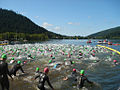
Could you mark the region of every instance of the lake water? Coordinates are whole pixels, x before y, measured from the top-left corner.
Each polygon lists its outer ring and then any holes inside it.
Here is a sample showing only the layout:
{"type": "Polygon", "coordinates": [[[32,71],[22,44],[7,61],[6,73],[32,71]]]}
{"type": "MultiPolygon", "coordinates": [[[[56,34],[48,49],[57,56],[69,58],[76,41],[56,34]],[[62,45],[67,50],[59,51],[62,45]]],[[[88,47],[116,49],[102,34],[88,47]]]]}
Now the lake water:
{"type": "MultiPolygon", "coordinates": [[[[86,70],[85,71],[85,74],[88,78],[89,80],[94,82],[94,85],[89,85],[91,84],[85,83],[85,87],[89,90],[119,90],[120,88],[120,55],[116,53],[113,53],[113,51],[96,46],[98,40],[92,40],[92,43],[88,44],[85,42],[88,40],[51,40],[49,41],[41,42],[33,44],[22,44],[15,45],[1,46],[1,48],[5,49],[0,51],[0,55],[5,52],[8,56],[8,63],[13,56],[17,62],[17,60],[19,60],[27,62],[23,67],[23,68],[26,73],[27,74],[21,74],[20,70],[18,73],[19,77],[15,77],[13,82],[10,79],[10,90],[37,90],[36,87],[38,83],[38,81],[33,79],[35,76],[35,71],[36,67],[40,67],[40,71],[43,71],[44,67],[49,67],[50,70],[48,75],[51,83],[55,89],[56,90],[77,90],[76,85],[77,87],[77,82],[73,81],[74,80],[63,81],[62,79],[66,76],[70,75],[72,71],[73,68],[76,68],[78,72],[82,69],[86,70]],[[69,60],[74,61],[74,64],[70,65],[64,65],[65,60],[69,60]],[[118,65],[114,65],[113,60],[117,60],[119,64],[118,65]],[[33,59],[28,59],[28,54],[32,54],[30,55],[35,58],[33,59]],[[49,60],[52,60],[53,64],[48,64],[49,60]],[[61,64],[61,65],[55,68],[53,67],[57,64],[61,64]],[[79,55],[81,51],[82,55],[79,55]],[[19,51],[19,55],[17,54],[19,51]],[[95,56],[92,55],[95,54],[95,56]],[[50,56],[52,55],[53,57],[50,56]]],[[[111,45],[111,46],[105,45],[107,46],[117,50],[120,51],[120,46],[111,45]]],[[[115,43],[120,43],[120,40],[109,40],[115,43]]],[[[50,90],[51,90],[47,84],[46,82],[46,87],[50,90]]],[[[9,64],[9,69],[10,69],[13,64],[9,64]]]]}

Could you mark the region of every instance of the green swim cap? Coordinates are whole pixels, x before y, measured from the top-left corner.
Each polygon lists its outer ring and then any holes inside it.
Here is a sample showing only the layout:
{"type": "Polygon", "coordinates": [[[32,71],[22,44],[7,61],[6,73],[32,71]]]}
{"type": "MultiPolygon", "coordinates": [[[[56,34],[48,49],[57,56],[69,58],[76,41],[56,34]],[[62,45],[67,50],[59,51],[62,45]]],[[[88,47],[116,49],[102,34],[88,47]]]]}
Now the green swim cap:
{"type": "Polygon", "coordinates": [[[17,64],[21,64],[21,61],[18,61],[17,64]]]}
{"type": "Polygon", "coordinates": [[[80,73],[82,76],[84,74],[84,70],[81,70],[80,73]]]}
{"type": "Polygon", "coordinates": [[[36,71],[39,71],[39,68],[37,66],[36,71]]]}
{"type": "Polygon", "coordinates": [[[98,61],[93,61],[95,63],[98,61]]]}
{"type": "Polygon", "coordinates": [[[49,60],[49,63],[53,62],[51,61],[53,60],[49,60]]]}
{"type": "Polygon", "coordinates": [[[52,57],[52,59],[55,59],[55,57],[52,57]]]}
{"type": "Polygon", "coordinates": [[[73,64],[76,62],[72,61],[72,65],[73,64]]]}
{"type": "Polygon", "coordinates": [[[14,60],[14,57],[12,57],[11,60],[14,60]]]}
{"type": "Polygon", "coordinates": [[[31,54],[27,55],[30,56],[31,56],[31,54]]]}
{"type": "Polygon", "coordinates": [[[4,54],[0,57],[3,59],[7,59],[7,55],[5,54],[4,54]]]}
{"type": "Polygon", "coordinates": [[[33,56],[33,60],[34,59],[37,57],[33,56]]]}
{"type": "Polygon", "coordinates": [[[64,61],[68,60],[66,59],[65,57],[64,61]]]}

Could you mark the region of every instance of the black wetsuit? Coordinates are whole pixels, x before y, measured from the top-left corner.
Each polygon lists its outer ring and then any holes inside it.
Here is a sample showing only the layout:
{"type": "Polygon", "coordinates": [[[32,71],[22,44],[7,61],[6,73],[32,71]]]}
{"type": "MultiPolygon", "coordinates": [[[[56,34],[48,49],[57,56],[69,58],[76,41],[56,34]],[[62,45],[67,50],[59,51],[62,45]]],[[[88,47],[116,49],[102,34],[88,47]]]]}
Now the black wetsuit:
{"type": "Polygon", "coordinates": [[[79,76],[77,80],[78,82],[78,88],[82,88],[84,85],[85,81],[89,82],[87,83],[92,83],[92,82],[88,80],[86,76],[80,76],[80,78],[79,76]]]}
{"type": "Polygon", "coordinates": [[[15,64],[17,65],[14,65],[12,69],[10,71],[10,75],[12,75],[16,76],[16,72],[20,69],[24,74],[24,72],[21,65],[19,64],[15,64]]]}
{"type": "Polygon", "coordinates": [[[68,76],[69,80],[70,78],[74,78],[76,82],[76,80],[78,75],[77,76],[77,72],[73,71],[70,76],[69,74],[68,76]]]}
{"type": "Polygon", "coordinates": [[[53,88],[49,80],[49,77],[44,73],[40,72],[39,75],[36,76],[35,79],[39,78],[39,82],[38,87],[40,90],[45,90],[44,83],[45,85],[45,81],[47,81],[49,86],[52,88],[53,88]]]}
{"type": "Polygon", "coordinates": [[[6,75],[8,75],[12,78],[10,74],[9,75],[8,64],[7,63],[1,60],[0,61],[0,82],[2,89],[3,90],[6,88],[8,90],[9,90],[9,83],[8,76],[6,75]]]}

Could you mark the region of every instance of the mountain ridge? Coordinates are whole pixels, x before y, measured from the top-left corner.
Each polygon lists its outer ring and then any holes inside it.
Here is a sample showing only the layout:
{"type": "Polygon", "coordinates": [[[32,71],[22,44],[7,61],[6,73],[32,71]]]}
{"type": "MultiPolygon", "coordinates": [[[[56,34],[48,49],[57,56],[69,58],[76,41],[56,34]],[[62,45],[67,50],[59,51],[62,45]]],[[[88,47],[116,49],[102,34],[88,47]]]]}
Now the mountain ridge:
{"type": "Polygon", "coordinates": [[[119,26],[105,30],[103,30],[99,32],[89,35],[86,37],[92,38],[103,39],[101,38],[114,39],[119,39],[120,37],[120,26],[119,26]]]}

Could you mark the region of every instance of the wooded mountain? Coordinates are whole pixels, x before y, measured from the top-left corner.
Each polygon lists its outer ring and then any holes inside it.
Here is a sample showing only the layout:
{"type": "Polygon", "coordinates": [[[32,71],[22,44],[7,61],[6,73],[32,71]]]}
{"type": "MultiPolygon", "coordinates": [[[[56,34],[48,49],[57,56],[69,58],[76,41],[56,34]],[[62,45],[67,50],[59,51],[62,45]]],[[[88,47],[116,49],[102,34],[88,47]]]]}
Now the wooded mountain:
{"type": "Polygon", "coordinates": [[[0,40],[4,39],[11,40],[15,40],[16,38],[18,39],[25,40],[23,39],[32,40],[45,40],[54,38],[58,37],[56,38],[62,38],[62,35],[58,34],[56,34],[47,30],[44,28],[37,25],[29,19],[26,17],[11,10],[8,10],[0,8],[0,40]]]}
{"type": "Polygon", "coordinates": [[[109,29],[96,33],[92,34],[87,37],[91,38],[95,38],[102,39],[102,38],[107,39],[105,38],[110,39],[120,39],[120,26],[118,27],[117,27],[109,29]]]}
{"type": "Polygon", "coordinates": [[[37,25],[29,19],[26,17],[11,10],[8,10],[0,8],[0,40],[6,40],[4,39],[12,41],[17,40],[21,41],[25,40],[32,41],[41,41],[51,39],[64,39],[62,38],[71,39],[81,39],[94,38],[103,39],[101,38],[113,39],[120,38],[120,27],[117,27],[106,30],[93,34],[90,35],[86,37],[76,36],[66,36],[54,33],[49,31],[44,28],[37,25]]]}

